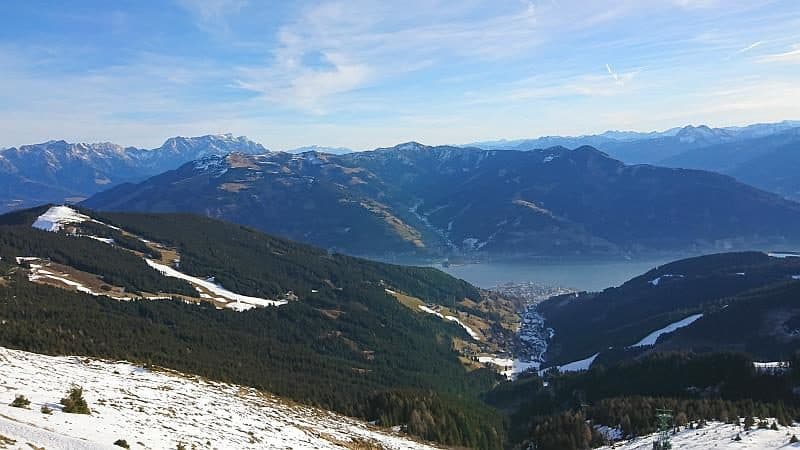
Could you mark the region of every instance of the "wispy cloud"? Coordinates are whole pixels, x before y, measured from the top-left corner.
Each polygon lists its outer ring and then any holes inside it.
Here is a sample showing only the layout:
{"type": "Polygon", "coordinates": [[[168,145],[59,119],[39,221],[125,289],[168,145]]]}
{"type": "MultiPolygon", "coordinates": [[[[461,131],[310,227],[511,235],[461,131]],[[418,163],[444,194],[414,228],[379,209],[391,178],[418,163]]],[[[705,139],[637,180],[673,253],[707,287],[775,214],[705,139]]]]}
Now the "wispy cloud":
{"type": "Polygon", "coordinates": [[[760,62],[769,62],[800,63],[800,44],[794,46],[792,50],[785,52],[765,55],[760,58],[760,62]]]}
{"type": "Polygon", "coordinates": [[[790,1],[706,0],[599,0],[509,0],[483,1],[407,0],[401,3],[376,0],[305,0],[301,2],[258,2],[249,0],[174,0],[165,4],[113,2],[28,7],[24,1],[3,3],[0,24],[6,32],[0,49],[0,146],[13,145],[49,138],[80,140],[111,139],[133,145],[155,145],[169,135],[231,131],[261,140],[269,147],[283,148],[315,143],[367,148],[415,138],[435,143],[479,140],[483,137],[602,131],[602,127],[664,128],[684,123],[767,121],[780,114],[796,116],[799,48],[800,11],[790,1]],[[701,98],[697,96],[723,87],[729,91],[746,84],[749,92],[701,98]]]}
{"type": "Polygon", "coordinates": [[[743,48],[739,49],[736,53],[737,54],[741,54],[749,51],[754,49],[763,44],[763,41],[757,41],[743,48]]]}
{"type": "Polygon", "coordinates": [[[260,94],[265,101],[300,109],[316,114],[322,114],[326,112],[324,101],[334,95],[348,92],[363,86],[368,82],[373,74],[372,70],[368,65],[354,62],[341,54],[326,52],[321,55],[327,64],[321,67],[309,67],[292,58],[279,59],[274,65],[266,68],[240,68],[236,86],[260,94]]]}
{"type": "Polygon", "coordinates": [[[614,80],[615,84],[621,87],[625,87],[626,83],[630,82],[640,71],[640,70],[631,71],[623,74],[619,74],[613,70],[608,62],[605,66],[608,73],[611,75],[614,80]]]}
{"type": "Polygon", "coordinates": [[[178,4],[192,14],[198,26],[207,31],[214,32],[229,32],[229,27],[227,17],[231,15],[238,14],[249,2],[249,0],[177,0],[178,4]]]}
{"type": "Polygon", "coordinates": [[[763,41],[756,41],[744,47],[740,48],[733,52],[724,58],[726,61],[755,49],[760,46],[765,42],[763,41]]]}
{"type": "Polygon", "coordinates": [[[305,10],[301,16],[278,30],[279,45],[265,65],[240,67],[236,85],[261,94],[265,100],[317,114],[327,112],[331,99],[338,95],[360,89],[377,80],[384,81],[429,67],[434,61],[449,60],[502,61],[536,45],[536,9],[531,2],[522,3],[505,13],[490,15],[474,14],[469,5],[450,6],[446,9],[427,2],[395,3],[391,2],[379,3],[359,1],[347,2],[333,1],[319,4],[305,10]],[[443,21],[442,14],[453,16],[443,21]]]}
{"type": "Polygon", "coordinates": [[[607,71],[613,78],[618,85],[623,86],[624,86],[624,81],[620,79],[620,78],[617,73],[614,72],[609,64],[604,65],[606,66],[607,71]]]}

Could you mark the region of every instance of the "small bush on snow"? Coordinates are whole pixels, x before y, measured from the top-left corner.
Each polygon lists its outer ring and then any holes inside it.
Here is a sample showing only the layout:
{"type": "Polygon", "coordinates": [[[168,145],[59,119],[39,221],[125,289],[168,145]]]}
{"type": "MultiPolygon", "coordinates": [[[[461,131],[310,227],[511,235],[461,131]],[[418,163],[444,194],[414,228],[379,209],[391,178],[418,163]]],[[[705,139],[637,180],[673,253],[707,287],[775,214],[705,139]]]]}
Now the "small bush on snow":
{"type": "Polygon", "coordinates": [[[30,405],[30,401],[23,395],[17,395],[10,405],[13,407],[22,408],[26,408],[30,405]]]}
{"type": "Polygon", "coordinates": [[[90,410],[87,403],[83,397],[83,391],[81,387],[73,386],[70,390],[67,397],[63,398],[60,402],[63,406],[63,411],[68,413],[83,414],[90,414],[90,410]]]}

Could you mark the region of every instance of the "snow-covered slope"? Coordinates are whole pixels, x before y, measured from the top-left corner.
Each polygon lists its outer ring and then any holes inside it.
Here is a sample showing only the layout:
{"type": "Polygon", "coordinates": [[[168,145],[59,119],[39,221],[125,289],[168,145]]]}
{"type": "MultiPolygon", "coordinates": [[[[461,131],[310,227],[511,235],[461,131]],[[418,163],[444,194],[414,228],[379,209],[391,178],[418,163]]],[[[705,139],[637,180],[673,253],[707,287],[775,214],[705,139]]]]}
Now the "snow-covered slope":
{"type": "Polygon", "coordinates": [[[43,214],[39,216],[32,226],[46,231],[59,231],[65,224],[74,223],[78,223],[90,220],[89,217],[79,213],[73,209],[67,206],[54,206],[50,208],[43,214]]]}
{"type": "MultiPolygon", "coordinates": [[[[203,279],[186,274],[168,265],[143,257],[148,265],[167,277],[178,278],[189,282],[198,292],[200,298],[212,302],[219,308],[225,307],[239,311],[243,311],[258,307],[287,305],[287,300],[266,299],[238,294],[226,289],[211,279],[203,279]]],[[[69,278],[73,275],[68,272],[54,272],[55,268],[43,257],[17,257],[17,264],[28,263],[30,270],[28,277],[30,281],[46,282],[57,286],[75,290],[97,296],[103,295],[120,300],[130,300],[136,297],[129,294],[119,295],[109,291],[94,290],[77,280],[69,278]]],[[[86,222],[92,222],[123,233],[140,240],[143,244],[150,245],[154,244],[164,249],[163,245],[149,241],[116,227],[94,219],[68,206],[52,206],[37,218],[32,226],[45,231],[58,232],[68,225],[74,225],[86,222]]],[[[114,239],[76,233],[73,229],[70,234],[94,239],[110,245],[115,245],[114,239]]],[[[141,297],[151,299],[168,299],[173,297],[167,293],[161,293],[165,295],[153,295],[141,297]]]]}
{"type": "Polygon", "coordinates": [[[258,307],[275,306],[280,306],[289,303],[285,300],[272,300],[238,294],[226,289],[217,283],[188,275],[164,264],[160,264],[150,259],[145,259],[146,263],[166,276],[176,278],[182,279],[191,283],[200,293],[201,298],[212,298],[216,301],[226,303],[226,307],[239,311],[247,310],[258,307]],[[204,293],[205,291],[213,293],[213,295],[204,293]]]}
{"type": "MultiPolygon", "coordinates": [[[[671,441],[674,449],[690,450],[723,449],[791,449],[800,448],[800,444],[789,444],[792,435],[800,435],[800,424],[789,427],[780,426],[778,431],[767,429],[755,429],[743,432],[739,426],[717,422],[712,422],[700,429],[684,429],[672,437],[671,441]],[[734,440],[738,433],[741,440],[734,440]]],[[[617,443],[610,447],[601,447],[601,450],[611,449],[620,450],[651,450],[653,446],[654,434],[622,443],[617,443]]]]}
{"type": "Polygon", "coordinates": [[[656,343],[658,339],[661,335],[673,332],[676,330],[690,325],[697,320],[703,317],[703,314],[695,314],[670,324],[662,328],[652,332],[633,345],[633,347],[652,345],[656,343]]]}
{"type": "Polygon", "coordinates": [[[0,448],[26,449],[43,447],[49,449],[113,449],[115,440],[124,439],[132,449],[173,449],[182,444],[187,448],[208,449],[332,449],[355,448],[357,443],[373,443],[388,449],[426,449],[431,447],[333,413],[291,403],[249,388],[207,381],[198,377],[146,369],[124,362],[112,362],[75,357],[54,357],[0,348],[0,448]],[[92,415],[69,414],[62,411],[59,402],[71,385],[81,385],[92,415]],[[29,408],[16,408],[9,405],[16,395],[25,395],[31,402],[29,408]],[[43,404],[54,410],[49,415],[41,412],[43,404]]]}
{"type": "Polygon", "coordinates": [[[182,164],[209,155],[224,155],[231,152],[258,153],[269,152],[264,147],[244,137],[235,137],[230,134],[193,137],[176,137],[168,139],[161,147],[154,149],[142,149],[122,146],[110,143],[70,143],[60,140],[0,150],[0,211],[34,206],[45,203],[78,202],[93,194],[120,183],[140,181],[156,174],[176,168],[182,164]]]}

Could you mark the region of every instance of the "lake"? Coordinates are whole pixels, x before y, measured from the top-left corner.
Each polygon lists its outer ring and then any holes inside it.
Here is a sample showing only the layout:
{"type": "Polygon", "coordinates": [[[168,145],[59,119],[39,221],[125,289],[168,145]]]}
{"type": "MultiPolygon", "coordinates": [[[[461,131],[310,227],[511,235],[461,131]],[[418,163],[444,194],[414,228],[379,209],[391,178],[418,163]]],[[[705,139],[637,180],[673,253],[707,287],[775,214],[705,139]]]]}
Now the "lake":
{"type": "Polygon", "coordinates": [[[590,291],[598,291],[607,287],[616,286],[655,267],[676,259],[670,259],[605,261],[557,262],[493,262],[458,265],[452,265],[448,267],[436,266],[438,268],[454,276],[465,280],[481,288],[488,288],[508,282],[524,282],[528,281],[590,291]]]}

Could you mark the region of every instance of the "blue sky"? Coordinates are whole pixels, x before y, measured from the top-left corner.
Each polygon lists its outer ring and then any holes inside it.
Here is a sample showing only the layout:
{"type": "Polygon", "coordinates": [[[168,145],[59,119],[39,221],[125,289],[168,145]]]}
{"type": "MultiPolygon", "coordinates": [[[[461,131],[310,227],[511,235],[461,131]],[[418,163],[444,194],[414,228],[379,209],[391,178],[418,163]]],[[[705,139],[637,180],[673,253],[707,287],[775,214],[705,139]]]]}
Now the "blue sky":
{"type": "Polygon", "coordinates": [[[692,123],[721,126],[800,118],[800,2],[792,1],[693,0],[579,1],[575,0],[509,1],[329,1],[299,2],[240,0],[37,1],[0,2],[0,147],[57,139],[155,147],[168,137],[230,132],[257,140],[273,150],[315,144],[366,149],[412,140],[430,144],[460,143],[497,138],[516,138],[560,134],[587,134],[611,129],[654,130],[692,123]]]}

